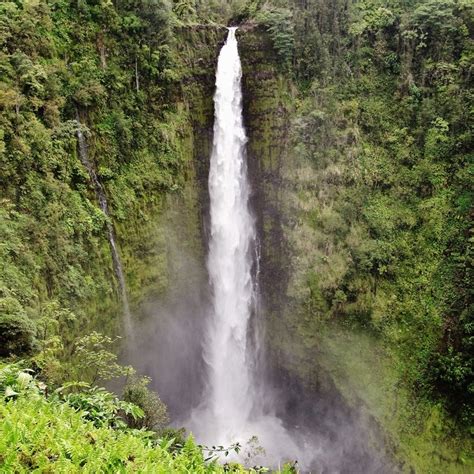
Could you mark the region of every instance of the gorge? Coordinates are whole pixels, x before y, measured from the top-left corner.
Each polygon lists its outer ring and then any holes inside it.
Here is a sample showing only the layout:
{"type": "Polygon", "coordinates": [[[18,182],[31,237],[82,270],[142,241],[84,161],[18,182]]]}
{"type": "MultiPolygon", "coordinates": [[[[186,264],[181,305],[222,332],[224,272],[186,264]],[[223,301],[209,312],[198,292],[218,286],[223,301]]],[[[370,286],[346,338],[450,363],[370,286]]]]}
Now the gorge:
{"type": "Polygon", "coordinates": [[[14,0],[0,4],[0,200],[0,397],[0,471],[13,472],[30,469],[161,472],[241,472],[261,464],[286,472],[374,472],[459,473],[472,471],[472,244],[471,240],[472,76],[473,6],[466,0],[419,0],[408,2],[295,0],[201,1],[196,0],[32,1],[14,0]],[[231,447],[236,441],[242,445],[238,456],[231,447]],[[74,420],[75,432],[63,428],[74,420]]]}

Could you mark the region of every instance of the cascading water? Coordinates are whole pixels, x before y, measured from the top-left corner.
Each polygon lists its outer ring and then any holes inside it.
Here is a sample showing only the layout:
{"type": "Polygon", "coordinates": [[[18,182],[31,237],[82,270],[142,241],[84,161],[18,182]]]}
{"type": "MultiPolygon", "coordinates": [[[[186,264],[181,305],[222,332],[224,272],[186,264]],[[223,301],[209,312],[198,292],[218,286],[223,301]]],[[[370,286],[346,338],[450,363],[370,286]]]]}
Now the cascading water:
{"type": "Polygon", "coordinates": [[[261,388],[256,385],[256,377],[252,370],[254,348],[249,342],[249,323],[258,297],[252,274],[252,267],[257,254],[255,245],[256,237],[255,221],[249,209],[249,188],[245,158],[246,137],[242,115],[241,68],[236,36],[236,28],[229,28],[227,40],[219,55],[216,77],[214,138],[210,166],[209,182],[211,230],[207,265],[213,294],[213,304],[205,343],[204,356],[208,369],[208,386],[203,403],[193,413],[187,425],[200,441],[209,445],[229,445],[236,442],[244,444],[255,435],[266,454],[259,457],[262,462],[276,464],[283,459],[295,459],[299,457],[300,451],[284,429],[280,420],[268,412],[264,414],[261,401],[261,388]]]}
{"type": "Polygon", "coordinates": [[[241,68],[234,28],[230,28],[227,41],[220,52],[216,80],[214,141],[210,165],[209,183],[211,228],[208,261],[208,268],[213,294],[213,313],[209,330],[205,358],[210,370],[209,376],[210,392],[209,407],[215,418],[217,433],[225,438],[238,435],[249,418],[252,406],[251,381],[248,362],[247,339],[247,325],[251,315],[253,298],[252,265],[253,247],[255,239],[255,224],[248,207],[249,189],[246,173],[245,152],[246,137],[242,119],[241,68]]]}
{"type": "Polygon", "coordinates": [[[127,289],[122,265],[119,253],[117,248],[114,228],[110,220],[108,204],[104,190],[94,168],[89,159],[88,149],[86,139],[81,129],[81,124],[79,119],[79,115],[77,112],[77,121],[79,125],[77,131],[77,135],[80,160],[87,170],[94,188],[99,204],[100,208],[106,217],[106,223],[107,235],[111,252],[114,271],[116,276],[121,296],[124,315],[124,321],[125,331],[128,337],[132,337],[131,316],[127,294],[127,289]]]}

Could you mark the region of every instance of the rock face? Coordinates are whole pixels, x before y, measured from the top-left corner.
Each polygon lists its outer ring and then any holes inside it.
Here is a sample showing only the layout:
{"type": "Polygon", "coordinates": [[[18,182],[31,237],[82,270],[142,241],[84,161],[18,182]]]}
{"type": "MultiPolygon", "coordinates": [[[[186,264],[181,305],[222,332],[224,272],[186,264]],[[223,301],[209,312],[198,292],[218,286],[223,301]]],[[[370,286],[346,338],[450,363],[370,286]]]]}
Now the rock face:
{"type": "Polygon", "coordinates": [[[253,192],[251,203],[258,222],[258,235],[260,250],[260,279],[262,296],[268,323],[278,318],[284,305],[289,275],[289,248],[284,232],[284,222],[283,211],[285,196],[283,182],[284,170],[288,163],[288,141],[291,101],[290,91],[291,87],[287,78],[279,71],[275,53],[268,37],[262,29],[244,29],[240,34],[239,41],[243,70],[244,118],[249,140],[247,149],[249,173],[253,192]]]}
{"type": "Polygon", "coordinates": [[[270,39],[264,29],[256,27],[243,27],[240,33],[239,41],[243,70],[244,117],[249,141],[247,146],[249,173],[253,192],[251,202],[257,221],[260,252],[260,287],[262,297],[267,370],[279,377],[284,367],[292,371],[301,359],[297,356],[291,361],[287,355],[298,353],[298,345],[293,338],[293,323],[296,311],[304,302],[304,295],[295,295],[295,276],[300,258],[299,249],[292,243],[299,218],[295,195],[298,191],[298,171],[300,164],[294,152],[291,134],[292,121],[295,115],[294,99],[296,95],[290,76],[282,69],[270,39]]]}
{"type": "Polygon", "coordinates": [[[199,201],[202,243],[205,247],[207,240],[207,236],[209,205],[209,200],[207,183],[209,170],[209,163],[212,146],[213,134],[214,112],[213,98],[215,87],[215,73],[219,51],[225,40],[227,30],[222,27],[204,27],[183,32],[182,57],[186,58],[186,68],[190,71],[190,75],[182,85],[183,98],[189,108],[189,113],[192,129],[192,164],[195,174],[191,179],[199,192],[199,201]]]}
{"type": "Polygon", "coordinates": [[[300,401],[304,391],[311,387],[319,392],[324,378],[325,390],[333,391],[333,387],[328,388],[329,380],[318,374],[314,363],[309,372],[302,368],[296,369],[296,361],[302,361],[301,355],[295,355],[299,350],[293,334],[289,314],[293,305],[299,305],[303,302],[291,297],[291,289],[294,266],[297,256],[291,245],[292,229],[299,216],[291,213],[291,201],[296,183],[292,176],[292,169],[298,166],[292,149],[291,136],[291,121],[294,116],[294,99],[291,80],[281,67],[270,39],[263,28],[248,25],[238,29],[239,47],[243,70],[244,119],[248,137],[248,166],[252,189],[251,205],[256,216],[260,257],[259,277],[263,308],[261,315],[264,338],[264,362],[269,386],[276,391],[285,392],[282,398],[282,411],[300,401]],[[290,352],[295,354],[294,361],[287,358],[290,352]],[[287,391],[282,387],[289,385],[294,388],[287,391]]]}
{"type": "Polygon", "coordinates": [[[312,176],[299,177],[305,165],[295,152],[291,134],[292,122],[295,116],[295,94],[290,76],[282,70],[269,37],[263,29],[245,26],[238,31],[240,53],[243,69],[244,119],[249,141],[247,147],[249,174],[253,191],[251,203],[257,220],[260,249],[260,288],[263,302],[262,321],[264,340],[263,360],[268,390],[275,398],[278,414],[290,428],[306,431],[316,445],[321,446],[331,454],[318,458],[318,469],[347,472],[356,466],[365,472],[387,472],[393,470],[385,455],[384,437],[371,417],[362,414],[356,406],[358,402],[350,406],[336,387],[332,377],[315,358],[318,349],[300,340],[293,326],[296,317],[303,317],[305,296],[300,266],[301,261],[312,260],[299,254],[310,243],[300,244],[304,240],[299,229],[299,213],[301,206],[300,187],[312,176]],[[337,455],[337,446],[344,446],[345,455],[337,455]]]}
{"type": "MultiPolygon", "coordinates": [[[[294,169],[299,166],[290,141],[290,125],[294,110],[291,81],[279,68],[276,55],[265,31],[257,28],[242,28],[238,33],[239,49],[243,68],[244,120],[248,136],[247,153],[248,172],[251,185],[251,207],[257,219],[260,260],[259,277],[263,308],[255,322],[262,328],[263,340],[262,362],[268,398],[274,401],[274,408],[289,430],[303,431],[314,439],[311,445],[324,446],[331,455],[318,460],[319,465],[331,470],[349,470],[351,462],[366,468],[366,472],[383,472],[384,457],[366,449],[370,443],[368,434],[358,435],[364,422],[357,411],[349,407],[331,380],[314,360],[314,353],[298,340],[292,324],[295,316],[291,309],[302,302],[292,294],[292,282],[297,254],[290,244],[297,215],[290,212],[295,191],[294,169]],[[337,446],[345,445],[351,454],[337,455],[337,446]],[[337,425],[344,420],[344,430],[337,425]]],[[[226,30],[206,29],[184,31],[181,55],[190,74],[176,93],[176,99],[186,111],[188,121],[181,138],[183,151],[186,155],[185,183],[183,192],[176,196],[169,195],[164,202],[157,227],[164,237],[165,245],[161,251],[165,284],[161,293],[142,295],[145,301],[142,319],[136,329],[140,347],[129,349],[129,360],[138,370],[152,376],[154,386],[168,407],[173,420],[184,425],[191,409],[201,401],[206,379],[202,348],[205,340],[205,322],[209,312],[209,288],[205,262],[207,253],[209,215],[208,174],[214,122],[213,99],[217,53],[225,38],[226,30]]]]}

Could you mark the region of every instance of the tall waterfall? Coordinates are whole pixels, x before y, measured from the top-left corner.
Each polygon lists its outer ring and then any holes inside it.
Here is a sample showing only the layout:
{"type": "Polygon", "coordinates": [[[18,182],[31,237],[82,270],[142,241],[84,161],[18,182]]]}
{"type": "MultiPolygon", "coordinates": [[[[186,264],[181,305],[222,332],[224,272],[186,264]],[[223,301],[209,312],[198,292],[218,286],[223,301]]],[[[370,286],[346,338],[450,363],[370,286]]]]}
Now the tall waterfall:
{"type": "MultiPolygon", "coordinates": [[[[245,146],[247,141],[242,115],[241,66],[236,37],[236,28],[229,28],[227,40],[219,55],[216,77],[214,138],[210,166],[209,182],[211,230],[207,265],[213,294],[212,307],[203,356],[208,368],[208,387],[203,402],[193,413],[187,425],[202,444],[227,446],[238,441],[245,447],[247,441],[256,435],[259,454],[253,459],[262,463],[276,465],[283,459],[301,459],[299,450],[277,417],[271,413],[262,401],[265,396],[253,372],[253,346],[249,344],[250,320],[257,298],[252,270],[255,258],[256,224],[249,208],[249,186],[247,175],[245,146]]],[[[255,450],[255,445],[248,449],[255,450]]]]}
{"type": "Polygon", "coordinates": [[[217,432],[225,438],[239,434],[249,417],[252,406],[251,387],[247,346],[247,329],[253,302],[252,260],[255,237],[255,223],[248,206],[249,194],[245,156],[246,137],[242,115],[241,67],[236,38],[236,28],[230,28],[227,40],[219,55],[216,79],[214,139],[210,165],[209,184],[211,229],[209,246],[208,267],[213,294],[213,312],[209,329],[205,357],[210,369],[209,378],[210,392],[209,406],[215,418],[217,432]]]}

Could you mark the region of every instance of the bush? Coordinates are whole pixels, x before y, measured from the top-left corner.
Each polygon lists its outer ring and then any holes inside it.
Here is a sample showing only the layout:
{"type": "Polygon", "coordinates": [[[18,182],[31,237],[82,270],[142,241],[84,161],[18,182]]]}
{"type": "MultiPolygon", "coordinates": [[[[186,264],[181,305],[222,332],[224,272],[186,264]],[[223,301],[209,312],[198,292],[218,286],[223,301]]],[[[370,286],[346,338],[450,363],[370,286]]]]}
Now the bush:
{"type": "Polygon", "coordinates": [[[32,353],[36,347],[36,329],[34,324],[22,311],[20,303],[15,298],[0,298],[0,357],[7,357],[13,355],[23,355],[32,353]]]}
{"type": "Polygon", "coordinates": [[[69,405],[82,413],[85,419],[93,422],[95,427],[108,427],[116,429],[126,429],[129,425],[127,420],[139,421],[143,416],[142,410],[134,404],[129,402],[120,400],[111,393],[100,387],[94,387],[71,393],[64,397],[64,401],[69,405]]]}
{"type": "Polygon", "coordinates": [[[151,379],[147,377],[139,377],[133,376],[126,385],[123,392],[123,398],[124,400],[140,407],[145,416],[138,418],[133,418],[127,415],[127,422],[129,426],[140,429],[145,428],[149,430],[157,431],[161,432],[165,427],[169,421],[166,405],[160,399],[157,394],[148,388],[151,379]]]}
{"type": "Polygon", "coordinates": [[[133,372],[132,368],[128,366],[122,366],[117,363],[117,355],[110,350],[116,342],[116,340],[95,331],[90,334],[79,338],[75,344],[75,351],[72,357],[72,362],[77,372],[76,377],[77,379],[94,384],[100,381],[110,380],[110,379],[127,375],[133,372]]]}
{"type": "Polygon", "coordinates": [[[279,9],[265,10],[259,12],[256,16],[256,21],[264,26],[268,31],[274,47],[284,68],[289,68],[293,57],[294,49],[294,33],[292,19],[292,14],[290,10],[283,8],[277,8],[279,9]]]}
{"type": "Polygon", "coordinates": [[[11,364],[4,367],[0,367],[0,399],[2,396],[4,400],[14,398],[23,393],[43,393],[46,387],[43,383],[39,382],[33,377],[31,369],[23,369],[21,364],[11,364]]]}

